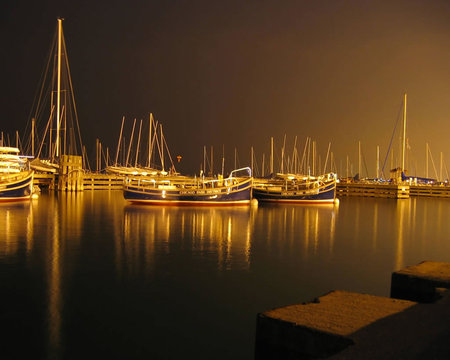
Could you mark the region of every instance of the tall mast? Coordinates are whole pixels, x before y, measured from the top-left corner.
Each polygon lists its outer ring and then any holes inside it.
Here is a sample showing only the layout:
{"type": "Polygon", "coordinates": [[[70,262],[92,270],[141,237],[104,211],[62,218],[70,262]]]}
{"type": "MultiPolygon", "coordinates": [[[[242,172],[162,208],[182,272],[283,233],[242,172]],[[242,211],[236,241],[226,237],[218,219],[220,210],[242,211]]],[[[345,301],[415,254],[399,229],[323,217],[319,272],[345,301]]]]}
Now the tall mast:
{"type": "Polygon", "coordinates": [[[203,172],[205,176],[207,176],[206,163],[206,145],[204,145],[203,152],[203,172]]]}
{"type": "Polygon", "coordinates": [[[137,167],[138,158],[139,152],[140,141],[141,137],[142,124],[142,120],[141,118],[140,124],[138,138],[137,146],[136,150],[135,165],[133,166],[137,167]]]}
{"type": "Polygon", "coordinates": [[[151,160],[153,144],[152,133],[153,117],[152,113],[150,113],[149,124],[149,142],[148,147],[149,145],[148,152],[148,167],[151,167],[151,160]]]}
{"type": "Polygon", "coordinates": [[[273,137],[271,137],[271,145],[270,162],[270,174],[273,174],[273,154],[274,156],[273,151],[273,137]]]}
{"type": "Polygon", "coordinates": [[[379,157],[380,153],[379,151],[379,147],[377,144],[377,150],[376,157],[377,155],[376,170],[376,177],[378,180],[379,176],[379,172],[380,168],[379,157]]]}
{"type": "Polygon", "coordinates": [[[62,34],[62,19],[58,19],[58,45],[57,68],[57,108],[56,141],[56,157],[60,156],[59,155],[59,146],[60,138],[59,140],[60,124],[60,106],[61,78],[61,56],[62,34]]]}
{"type": "Polygon", "coordinates": [[[132,131],[129,145],[126,159],[125,164],[126,167],[128,167],[129,157],[133,140],[134,132],[136,123],[136,119],[134,119],[132,131]]]}
{"type": "Polygon", "coordinates": [[[402,143],[402,170],[404,173],[405,169],[405,159],[406,139],[406,119],[407,99],[407,95],[405,92],[404,97],[404,103],[403,120],[403,124],[402,143]]]}
{"type": "Polygon", "coordinates": [[[213,147],[211,144],[211,163],[210,170],[211,176],[214,176],[213,171],[213,147]]]}
{"type": "Polygon", "coordinates": [[[161,142],[161,161],[162,171],[166,171],[164,169],[164,144],[163,129],[162,124],[160,124],[160,128],[161,142]]]}
{"type": "Polygon", "coordinates": [[[361,170],[361,143],[362,142],[358,141],[358,173],[360,178],[362,177],[361,170]]]}
{"type": "Polygon", "coordinates": [[[119,153],[120,149],[121,141],[122,137],[123,129],[124,124],[125,116],[123,116],[122,121],[120,133],[119,138],[117,149],[115,161],[114,166],[117,166],[119,153]]]}
{"type": "Polygon", "coordinates": [[[32,118],[32,125],[31,134],[31,138],[32,146],[31,144],[32,150],[31,148],[32,152],[32,156],[34,157],[34,149],[35,151],[34,146],[35,148],[34,143],[34,134],[35,122],[35,118],[32,118]]]}
{"type": "Polygon", "coordinates": [[[252,175],[254,173],[253,169],[253,165],[254,153],[253,146],[251,146],[251,171],[252,175]]]}
{"type": "Polygon", "coordinates": [[[224,155],[224,144],[223,144],[222,159],[222,170],[221,172],[223,178],[224,172],[224,160],[225,162],[224,155]]]}
{"type": "Polygon", "coordinates": [[[316,141],[313,141],[312,144],[312,175],[315,176],[316,174],[316,141]]]}

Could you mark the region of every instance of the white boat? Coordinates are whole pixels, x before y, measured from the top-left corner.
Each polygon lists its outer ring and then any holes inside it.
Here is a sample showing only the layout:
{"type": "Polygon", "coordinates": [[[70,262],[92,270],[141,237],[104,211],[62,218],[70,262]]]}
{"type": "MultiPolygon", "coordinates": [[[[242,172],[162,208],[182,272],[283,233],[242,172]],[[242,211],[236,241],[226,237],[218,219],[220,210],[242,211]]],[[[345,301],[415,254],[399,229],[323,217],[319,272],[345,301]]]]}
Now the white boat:
{"type": "Polygon", "coordinates": [[[0,147],[0,202],[5,202],[27,200],[31,198],[33,191],[33,171],[29,169],[27,159],[19,155],[19,149],[11,147],[0,147]]]}

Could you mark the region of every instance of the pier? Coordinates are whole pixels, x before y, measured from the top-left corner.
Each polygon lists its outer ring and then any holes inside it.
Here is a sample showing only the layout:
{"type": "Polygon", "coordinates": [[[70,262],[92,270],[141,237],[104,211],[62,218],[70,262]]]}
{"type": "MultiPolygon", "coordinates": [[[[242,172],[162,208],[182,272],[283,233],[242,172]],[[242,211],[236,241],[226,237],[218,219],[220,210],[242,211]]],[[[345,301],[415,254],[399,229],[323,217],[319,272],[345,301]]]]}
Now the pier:
{"type": "Polygon", "coordinates": [[[337,197],[357,196],[362,197],[394,198],[395,199],[406,199],[410,197],[410,185],[389,184],[367,183],[341,183],[343,182],[337,184],[337,197]]]}
{"type": "Polygon", "coordinates": [[[448,322],[450,315],[450,263],[445,263],[427,261],[392,273],[391,298],[341,291],[332,291],[308,303],[293,305],[271,310],[258,314],[257,319],[255,359],[314,359],[323,358],[336,359],[421,359],[425,358],[446,359],[450,357],[450,326],[448,322]]]}

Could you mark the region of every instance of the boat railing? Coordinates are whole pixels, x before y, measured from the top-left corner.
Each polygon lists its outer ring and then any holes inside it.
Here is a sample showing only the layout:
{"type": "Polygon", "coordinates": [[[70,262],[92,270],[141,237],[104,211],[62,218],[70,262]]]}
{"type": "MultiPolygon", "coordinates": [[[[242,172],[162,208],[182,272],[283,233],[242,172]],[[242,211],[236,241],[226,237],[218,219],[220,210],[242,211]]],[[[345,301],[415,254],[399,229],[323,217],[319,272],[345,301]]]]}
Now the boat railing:
{"type": "Polygon", "coordinates": [[[25,178],[29,175],[31,171],[24,171],[26,172],[10,173],[5,173],[5,175],[4,176],[1,172],[0,175],[0,181],[7,181],[5,180],[12,181],[19,180],[25,178]]]}
{"type": "Polygon", "coordinates": [[[230,172],[230,174],[229,178],[232,178],[237,177],[239,177],[234,175],[240,172],[244,172],[244,170],[247,174],[246,178],[247,177],[252,177],[252,172],[250,167],[243,167],[245,168],[236,169],[230,172]]]}

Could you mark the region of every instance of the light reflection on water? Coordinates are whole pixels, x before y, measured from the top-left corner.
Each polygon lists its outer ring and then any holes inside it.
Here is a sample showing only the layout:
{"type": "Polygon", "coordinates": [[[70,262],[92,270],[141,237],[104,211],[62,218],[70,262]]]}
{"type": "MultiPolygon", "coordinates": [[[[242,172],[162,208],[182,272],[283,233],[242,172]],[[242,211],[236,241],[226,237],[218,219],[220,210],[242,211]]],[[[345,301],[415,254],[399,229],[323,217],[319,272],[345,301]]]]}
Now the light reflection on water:
{"type": "Polygon", "coordinates": [[[87,192],[78,194],[62,194],[44,195],[30,203],[0,204],[0,244],[1,318],[7,330],[0,334],[10,353],[48,359],[75,358],[84,354],[90,346],[96,355],[141,359],[151,356],[158,358],[253,358],[254,321],[257,313],[274,307],[308,300],[334,288],[389,295],[390,272],[423,260],[450,261],[450,201],[443,199],[342,199],[339,206],[262,205],[255,207],[150,207],[129,205],[115,192],[87,192]],[[172,339],[176,339],[180,346],[173,347],[172,339]],[[31,344],[26,348],[19,346],[23,342],[31,344]]]}
{"type": "Polygon", "coordinates": [[[252,214],[248,207],[227,207],[223,208],[203,207],[152,207],[128,205],[124,210],[123,235],[117,233],[115,237],[124,241],[118,244],[118,259],[126,258],[127,262],[118,261],[118,264],[129,266],[142,265],[150,269],[154,262],[155,252],[166,254],[176,251],[180,246],[200,261],[214,261],[217,265],[218,270],[244,270],[249,268],[250,264],[252,214]],[[138,256],[143,250],[142,263],[141,265],[138,256]]]}

